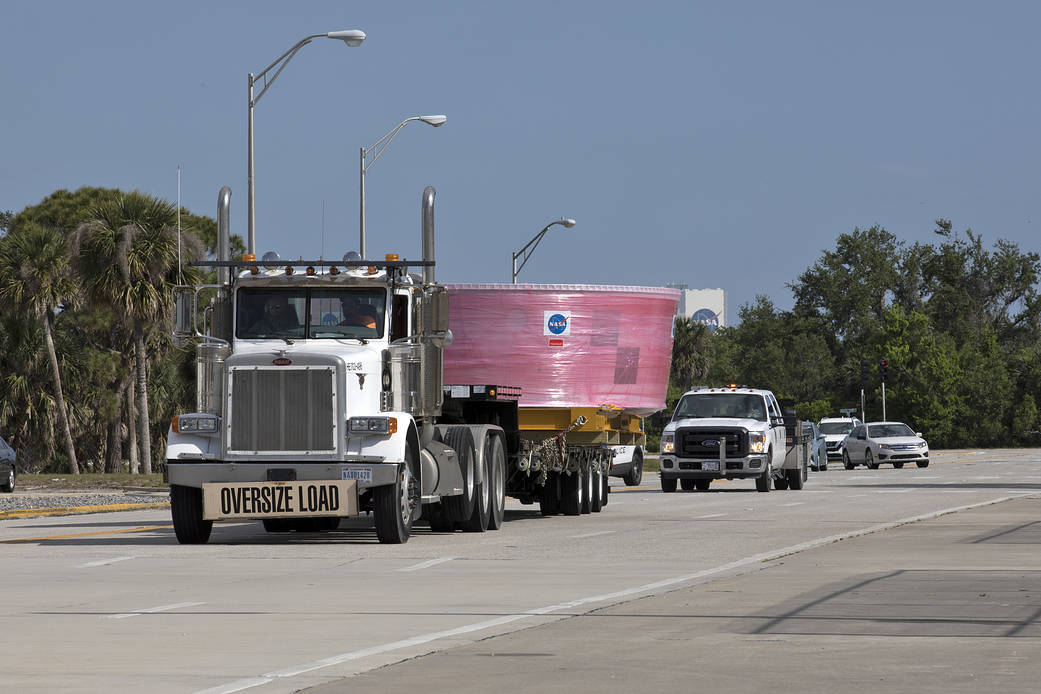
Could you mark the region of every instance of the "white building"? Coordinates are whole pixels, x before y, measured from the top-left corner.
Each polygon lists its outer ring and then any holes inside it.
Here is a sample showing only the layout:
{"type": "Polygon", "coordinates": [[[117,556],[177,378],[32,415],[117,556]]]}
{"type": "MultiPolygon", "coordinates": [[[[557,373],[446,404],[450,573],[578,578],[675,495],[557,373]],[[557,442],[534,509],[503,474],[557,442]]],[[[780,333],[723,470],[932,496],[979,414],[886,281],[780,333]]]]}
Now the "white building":
{"type": "Polygon", "coordinates": [[[726,327],[726,292],[723,288],[709,289],[689,289],[685,283],[669,283],[665,286],[672,288],[680,289],[682,293],[677,308],[677,316],[693,319],[706,325],[713,331],[718,327],[726,327]]]}

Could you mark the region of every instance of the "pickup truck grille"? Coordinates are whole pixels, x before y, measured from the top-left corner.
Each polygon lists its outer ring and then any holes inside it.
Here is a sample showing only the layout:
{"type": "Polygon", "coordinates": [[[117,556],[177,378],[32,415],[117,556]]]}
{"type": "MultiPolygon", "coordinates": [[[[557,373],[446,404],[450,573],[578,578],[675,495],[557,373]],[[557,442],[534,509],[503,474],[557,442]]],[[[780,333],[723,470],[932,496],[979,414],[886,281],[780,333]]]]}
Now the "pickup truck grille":
{"type": "Polygon", "coordinates": [[[232,367],[230,371],[230,430],[228,434],[229,453],[286,452],[334,453],[336,449],[335,430],[335,370],[330,367],[286,368],[232,367]]]}
{"type": "Polygon", "coordinates": [[[748,436],[746,430],[739,428],[687,429],[680,428],[676,434],[677,454],[681,457],[719,457],[719,444],[726,437],[726,457],[743,457],[748,454],[748,436]]]}

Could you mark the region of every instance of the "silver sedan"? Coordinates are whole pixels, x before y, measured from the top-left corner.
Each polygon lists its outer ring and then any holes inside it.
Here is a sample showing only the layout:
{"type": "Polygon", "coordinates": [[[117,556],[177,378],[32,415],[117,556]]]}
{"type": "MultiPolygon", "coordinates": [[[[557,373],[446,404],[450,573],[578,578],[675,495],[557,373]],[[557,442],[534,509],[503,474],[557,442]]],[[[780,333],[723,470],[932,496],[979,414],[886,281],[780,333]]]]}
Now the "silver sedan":
{"type": "Polygon", "coordinates": [[[871,469],[877,469],[881,463],[890,463],[895,468],[902,468],[904,464],[914,462],[920,469],[929,466],[929,450],[927,442],[918,434],[905,424],[898,422],[872,422],[859,425],[849,434],[844,443],[843,463],[847,470],[862,464],[871,469]]]}

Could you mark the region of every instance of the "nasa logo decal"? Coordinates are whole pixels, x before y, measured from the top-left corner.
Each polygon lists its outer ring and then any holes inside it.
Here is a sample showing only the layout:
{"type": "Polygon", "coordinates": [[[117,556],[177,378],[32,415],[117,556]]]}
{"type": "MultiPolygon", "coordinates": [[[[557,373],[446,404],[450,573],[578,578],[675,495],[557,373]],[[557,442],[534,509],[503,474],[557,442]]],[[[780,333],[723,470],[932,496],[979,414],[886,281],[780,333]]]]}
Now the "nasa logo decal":
{"type": "Polygon", "coordinates": [[[570,335],[571,315],[571,311],[544,311],[544,335],[549,335],[561,337],[570,335]]]}

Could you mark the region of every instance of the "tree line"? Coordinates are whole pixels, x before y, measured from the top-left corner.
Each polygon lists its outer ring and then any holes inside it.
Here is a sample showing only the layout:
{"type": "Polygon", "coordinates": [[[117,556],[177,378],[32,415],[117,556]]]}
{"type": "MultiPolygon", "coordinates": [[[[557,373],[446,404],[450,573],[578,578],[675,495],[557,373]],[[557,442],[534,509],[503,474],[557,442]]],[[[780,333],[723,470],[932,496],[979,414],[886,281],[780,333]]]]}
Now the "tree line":
{"type": "MultiPolygon", "coordinates": [[[[20,212],[0,212],[0,431],[17,452],[22,472],[74,473],[89,472],[153,472],[173,413],[194,409],[193,352],[174,347],[169,339],[172,285],[199,282],[203,277],[186,263],[213,255],[217,244],[216,222],[210,217],[195,215],[163,199],[135,191],[85,187],[72,192],[60,190],[20,212]]],[[[233,250],[243,250],[242,238],[232,237],[233,250]]]]}
{"type": "Polygon", "coordinates": [[[886,360],[885,407],[887,419],[906,422],[938,448],[1020,446],[1041,444],[1041,298],[1037,292],[1041,261],[1037,252],[1023,252],[1013,243],[1002,239],[988,249],[978,233],[954,231],[950,220],[936,220],[935,242],[907,244],[879,225],[839,235],[834,249],[827,250],[789,285],[795,300],[791,311],[778,310],[765,295],[739,308],[739,324],[709,332],[705,326],[683,319],[676,324],[669,396],[669,408],[690,385],[735,383],[765,388],[796,403],[797,416],[815,421],[823,416],[838,416],[841,408],[854,408],[860,418],[862,361],[868,362],[865,415],[869,421],[883,419],[879,363],[886,360]]]}

